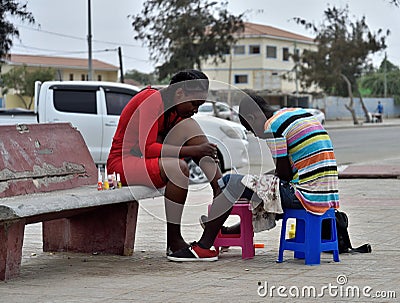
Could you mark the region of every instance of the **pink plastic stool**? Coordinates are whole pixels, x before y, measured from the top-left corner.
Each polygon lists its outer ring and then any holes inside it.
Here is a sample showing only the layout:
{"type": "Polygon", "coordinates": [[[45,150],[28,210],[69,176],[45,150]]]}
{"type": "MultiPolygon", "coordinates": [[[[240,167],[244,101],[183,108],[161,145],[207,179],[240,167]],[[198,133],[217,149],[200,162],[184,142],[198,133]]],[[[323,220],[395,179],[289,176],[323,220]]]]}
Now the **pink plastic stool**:
{"type": "Polygon", "coordinates": [[[235,203],[231,212],[231,215],[238,215],[240,218],[240,234],[222,234],[220,230],[214,242],[214,247],[218,252],[220,247],[229,246],[240,246],[242,249],[242,259],[250,259],[254,257],[255,253],[254,245],[253,240],[254,233],[253,232],[252,217],[252,213],[249,207],[249,203],[246,199],[246,201],[238,201],[235,203]]]}

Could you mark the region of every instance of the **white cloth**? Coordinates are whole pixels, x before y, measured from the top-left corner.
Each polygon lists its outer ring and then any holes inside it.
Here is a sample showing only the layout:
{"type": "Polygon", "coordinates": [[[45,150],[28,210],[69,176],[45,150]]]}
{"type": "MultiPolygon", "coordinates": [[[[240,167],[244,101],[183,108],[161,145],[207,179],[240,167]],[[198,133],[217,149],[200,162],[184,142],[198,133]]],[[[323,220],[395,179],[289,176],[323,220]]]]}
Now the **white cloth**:
{"type": "Polygon", "coordinates": [[[282,214],[283,210],[281,204],[279,185],[279,178],[271,174],[265,174],[261,175],[246,175],[241,179],[242,184],[257,194],[262,201],[250,201],[253,217],[253,228],[254,232],[259,232],[264,230],[268,230],[276,226],[275,219],[276,214],[282,214]]]}

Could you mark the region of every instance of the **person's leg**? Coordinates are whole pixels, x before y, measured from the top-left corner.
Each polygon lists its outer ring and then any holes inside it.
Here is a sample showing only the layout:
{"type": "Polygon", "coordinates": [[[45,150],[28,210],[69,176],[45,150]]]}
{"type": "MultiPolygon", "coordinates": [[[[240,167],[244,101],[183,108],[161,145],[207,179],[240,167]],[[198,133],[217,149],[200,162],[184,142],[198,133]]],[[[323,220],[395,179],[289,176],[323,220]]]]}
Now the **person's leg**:
{"type": "MultiPolygon", "coordinates": [[[[183,209],[187,197],[189,174],[188,165],[184,160],[180,159],[178,154],[175,158],[161,158],[160,163],[161,178],[166,181],[165,198],[165,208],[167,224],[167,248],[170,248],[173,252],[180,249],[188,246],[181,234],[181,221],[183,209]]],[[[207,138],[202,131],[198,124],[192,119],[185,119],[176,125],[168,134],[164,140],[164,143],[178,146],[191,145],[197,145],[208,142],[207,138]]],[[[216,162],[208,156],[203,159],[197,159],[202,169],[209,179],[215,197],[218,193],[219,189],[217,181],[222,175],[216,162]]]]}
{"type": "MultiPolygon", "coordinates": [[[[219,231],[228,217],[235,202],[240,199],[244,199],[262,202],[261,198],[251,190],[245,187],[241,182],[243,175],[235,174],[225,176],[218,182],[221,184],[222,194],[215,199],[210,209],[208,220],[205,224],[205,228],[202,236],[199,242],[204,248],[208,248],[212,246],[215,239],[219,231]]],[[[287,182],[280,180],[280,192],[282,208],[302,209],[303,207],[301,203],[295,195],[293,187],[287,182]]],[[[240,233],[240,224],[237,224],[230,227],[227,227],[228,233],[240,233]]]]}
{"type": "MultiPolygon", "coordinates": [[[[261,202],[262,200],[251,190],[243,185],[241,182],[243,175],[237,174],[230,174],[232,175],[227,175],[218,181],[220,187],[223,192],[215,198],[209,212],[208,220],[205,224],[205,228],[203,232],[202,236],[198,242],[203,248],[210,248],[213,244],[216,237],[230,213],[235,202],[240,199],[244,199],[261,202]]],[[[231,227],[231,232],[240,233],[240,225],[237,224],[231,227]]]]}
{"type": "Polygon", "coordinates": [[[176,251],[189,245],[184,240],[181,234],[181,219],[184,205],[187,197],[188,183],[188,177],[189,173],[187,164],[184,160],[172,158],[164,158],[159,160],[162,179],[166,181],[166,185],[165,189],[164,198],[165,211],[167,224],[167,248],[171,249],[171,251],[176,251]]]}
{"type": "Polygon", "coordinates": [[[295,194],[294,189],[290,184],[290,183],[286,181],[280,180],[279,189],[280,190],[281,204],[283,209],[287,208],[294,209],[302,209],[304,208],[301,203],[298,199],[295,194]]]}
{"type": "MultiPolygon", "coordinates": [[[[218,252],[214,250],[210,249],[219,231],[226,219],[229,215],[236,200],[235,199],[229,200],[230,194],[225,195],[223,190],[222,193],[215,197],[209,213],[210,220],[206,222],[202,237],[198,242],[194,242],[188,247],[184,248],[169,255],[167,258],[172,261],[176,261],[180,262],[185,261],[214,261],[218,259],[218,252]]],[[[221,187],[225,187],[223,179],[219,179],[218,183],[221,183],[221,187]]]]}

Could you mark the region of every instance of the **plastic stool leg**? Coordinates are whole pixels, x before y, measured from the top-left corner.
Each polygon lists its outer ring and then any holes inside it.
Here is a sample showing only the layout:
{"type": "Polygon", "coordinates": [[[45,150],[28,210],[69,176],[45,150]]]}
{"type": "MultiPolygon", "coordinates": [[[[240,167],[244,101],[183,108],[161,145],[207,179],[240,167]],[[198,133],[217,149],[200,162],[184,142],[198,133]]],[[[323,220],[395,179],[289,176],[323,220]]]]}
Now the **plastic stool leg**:
{"type": "MultiPolygon", "coordinates": [[[[302,219],[296,219],[296,228],[295,239],[294,241],[298,243],[305,243],[306,233],[306,225],[304,220],[302,219]]],[[[301,259],[305,259],[305,252],[301,251],[294,251],[294,258],[301,259]]]]}
{"type": "Polygon", "coordinates": [[[286,234],[286,230],[287,218],[284,216],[282,223],[280,241],[278,258],[276,262],[278,263],[282,263],[283,261],[283,255],[285,248],[286,234]]]}
{"type": "Polygon", "coordinates": [[[241,226],[242,248],[242,259],[249,259],[254,258],[255,252],[253,240],[254,234],[253,236],[252,217],[251,212],[250,214],[248,210],[246,211],[248,212],[242,213],[241,220],[241,226]]]}
{"type": "Polygon", "coordinates": [[[305,241],[306,245],[305,262],[306,265],[320,265],[321,245],[321,227],[322,221],[320,217],[315,215],[308,215],[306,227],[306,234],[305,241]]]}
{"type": "Polygon", "coordinates": [[[335,248],[333,251],[333,260],[336,262],[340,262],[339,257],[338,241],[337,234],[336,220],[334,219],[332,219],[331,224],[331,241],[335,241],[336,243],[335,248]]]}

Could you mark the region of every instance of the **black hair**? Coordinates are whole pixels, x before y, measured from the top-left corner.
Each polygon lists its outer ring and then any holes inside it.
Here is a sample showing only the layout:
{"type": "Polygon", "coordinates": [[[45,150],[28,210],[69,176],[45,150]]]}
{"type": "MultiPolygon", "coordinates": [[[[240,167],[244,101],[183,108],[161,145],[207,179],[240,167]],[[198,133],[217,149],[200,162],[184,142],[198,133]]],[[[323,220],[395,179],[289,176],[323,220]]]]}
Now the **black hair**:
{"type": "Polygon", "coordinates": [[[199,89],[208,90],[208,77],[202,72],[198,70],[190,69],[186,70],[184,70],[177,73],[172,77],[170,82],[170,86],[176,83],[182,82],[190,80],[207,80],[207,87],[203,87],[201,83],[203,81],[199,81],[199,89]]]}
{"type": "Polygon", "coordinates": [[[176,121],[170,121],[171,114],[175,109],[173,102],[175,93],[178,88],[183,88],[185,92],[189,92],[193,91],[200,92],[200,91],[207,92],[209,87],[209,80],[207,76],[202,72],[198,70],[190,69],[186,69],[188,70],[183,70],[175,74],[171,79],[168,87],[162,90],[161,92],[164,105],[164,131],[162,135],[165,136],[174,125],[176,121]]]}
{"type": "Polygon", "coordinates": [[[239,105],[239,115],[240,123],[248,130],[252,129],[245,117],[247,114],[251,114],[257,112],[261,112],[265,117],[267,119],[271,117],[274,111],[274,110],[269,104],[266,100],[259,95],[253,92],[249,92],[241,101],[239,105]]]}

